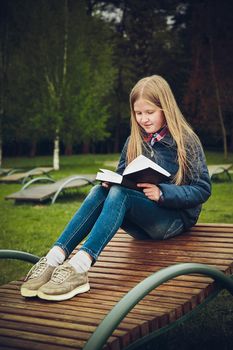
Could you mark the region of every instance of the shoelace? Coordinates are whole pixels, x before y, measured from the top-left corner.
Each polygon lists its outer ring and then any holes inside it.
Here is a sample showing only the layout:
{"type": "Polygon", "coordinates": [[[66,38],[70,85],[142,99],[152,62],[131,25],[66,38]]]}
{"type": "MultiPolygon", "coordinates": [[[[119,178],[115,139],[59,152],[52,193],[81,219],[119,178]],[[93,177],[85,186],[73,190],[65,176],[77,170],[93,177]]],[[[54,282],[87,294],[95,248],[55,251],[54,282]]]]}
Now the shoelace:
{"type": "Polygon", "coordinates": [[[61,266],[57,268],[56,268],[53,273],[51,279],[52,282],[60,284],[61,283],[71,274],[71,270],[69,266],[61,266]]]}
{"type": "Polygon", "coordinates": [[[41,258],[43,259],[40,259],[38,263],[37,263],[31,268],[26,276],[25,281],[29,279],[38,277],[39,276],[43,273],[47,266],[47,259],[45,258],[41,258]]]}

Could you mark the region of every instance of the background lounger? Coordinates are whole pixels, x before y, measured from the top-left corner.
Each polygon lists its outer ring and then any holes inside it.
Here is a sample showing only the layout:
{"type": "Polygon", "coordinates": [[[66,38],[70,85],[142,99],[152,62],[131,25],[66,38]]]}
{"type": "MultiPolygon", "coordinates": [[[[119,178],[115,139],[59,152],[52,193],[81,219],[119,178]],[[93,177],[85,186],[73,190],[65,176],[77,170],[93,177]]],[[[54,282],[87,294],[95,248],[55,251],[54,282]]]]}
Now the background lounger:
{"type": "Polygon", "coordinates": [[[26,181],[34,176],[37,176],[45,174],[45,175],[52,171],[53,169],[53,167],[38,167],[26,172],[19,172],[9,175],[5,176],[0,178],[0,182],[8,183],[12,183],[19,182],[25,183],[26,181]]]}
{"type": "Polygon", "coordinates": [[[0,168],[0,176],[8,174],[12,169],[10,168],[0,168]]]}
{"type": "Polygon", "coordinates": [[[57,181],[48,178],[47,180],[53,182],[48,184],[40,185],[29,187],[32,183],[37,182],[41,180],[45,180],[45,177],[37,178],[33,179],[28,183],[19,191],[5,197],[5,199],[13,199],[17,201],[34,201],[41,202],[49,198],[52,198],[52,205],[56,200],[56,199],[61,192],[65,189],[78,188],[90,184],[94,185],[94,182],[96,175],[92,175],[88,174],[89,175],[73,175],[57,181]]]}
{"type": "Polygon", "coordinates": [[[209,165],[208,168],[209,174],[211,179],[216,176],[221,174],[225,173],[229,179],[230,180],[231,180],[231,176],[230,175],[229,170],[232,166],[232,164],[221,164],[217,165],[209,165]]]}

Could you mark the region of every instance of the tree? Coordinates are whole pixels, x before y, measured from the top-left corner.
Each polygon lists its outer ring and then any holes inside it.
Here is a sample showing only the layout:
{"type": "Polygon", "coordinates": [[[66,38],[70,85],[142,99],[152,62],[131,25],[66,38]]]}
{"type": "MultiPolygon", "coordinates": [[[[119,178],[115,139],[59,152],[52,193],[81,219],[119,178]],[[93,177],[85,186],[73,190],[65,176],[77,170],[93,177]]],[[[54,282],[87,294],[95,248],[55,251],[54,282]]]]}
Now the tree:
{"type": "Polygon", "coordinates": [[[112,40],[114,43],[113,62],[117,72],[117,79],[115,80],[114,91],[111,98],[111,110],[114,117],[108,124],[108,130],[115,135],[114,150],[116,153],[122,147],[118,147],[126,137],[129,131],[129,112],[128,95],[130,90],[137,80],[145,76],[155,74],[160,74],[168,78],[169,82],[179,79],[181,80],[183,75],[182,68],[180,70],[174,69],[175,64],[182,60],[179,38],[169,23],[168,18],[170,18],[175,14],[177,1],[165,1],[151,0],[144,2],[137,0],[123,0],[119,1],[113,0],[111,1],[89,1],[91,10],[94,15],[97,15],[110,24],[113,30],[112,40]]]}
{"type": "MultiPolygon", "coordinates": [[[[85,1],[64,0],[58,4],[55,0],[35,2],[25,0],[23,4],[15,0],[10,12],[18,14],[12,29],[20,28],[18,36],[18,43],[11,57],[11,67],[10,74],[14,83],[10,87],[11,100],[15,102],[8,109],[9,122],[5,127],[8,140],[13,136],[19,141],[33,138],[34,143],[43,136],[54,139],[56,154],[58,154],[58,138],[62,139],[68,149],[72,150],[73,142],[86,144],[105,138],[107,134],[106,129],[106,123],[109,116],[107,97],[114,81],[114,71],[111,60],[112,48],[107,39],[108,26],[99,19],[87,16],[85,1]],[[27,16],[26,26],[22,25],[27,16]]],[[[57,162],[54,167],[59,167],[57,162]]]]}
{"type": "Polygon", "coordinates": [[[68,71],[67,100],[63,126],[63,138],[65,142],[69,147],[76,139],[76,143],[82,143],[85,152],[89,152],[89,145],[105,138],[108,134],[106,131],[106,123],[109,117],[108,102],[108,97],[112,89],[115,77],[115,71],[112,65],[112,46],[109,39],[109,29],[107,25],[98,18],[87,16],[85,4],[83,1],[83,6],[77,5],[73,7],[70,16],[70,36],[69,47],[71,53],[69,59],[68,71]]]}
{"type": "Polygon", "coordinates": [[[7,93],[5,100],[6,105],[4,122],[3,126],[4,130],[5,142],[14,140],[20,145],[22,141],[28,140],[32,147],[30,147],[30,154],[33,155],[35,151],[37,141],[44,132],[42,121],[43,121],[41,110],[42,110],[42,99],[41,92],[44,88],[43,81],[40,74],[41,68],[38,60],[35,54],[39,39],[39,31],[37,17],[37,12],[31,1],[26,0],[22,3],[16,0],[7,3],[6,10],[7,15],[4,19],[8,30],[8,34],[6,40],[6,44],[8,48],[8,53],[7,80],[4,86],[7,93]]]}
{"type": "Polygon", "coordinates": [[[10,52],[12,48],[9,38],[11,38],[12,34],[10,28],[10,23],[12,22],[11,11],[8,9],[11,7],[9,3],[5,2],[1,4],[0,19],[0,91],[1,89],[0,96],[0,168],[2,165],[2,153],[3,137],[3,133],[6,122],[6,114],[8,98],[9,90],[8,86],[9,76],[9,60],[10,52]]]}
{"type": "Polygon", "coordinates": [[[230,2],[223,0],[222,2],[205,0],[189,4],[187,12],[189,27],[192,37],[191,43],[192,47],[192,61],[190,75],[185,98],[186,109],[192,114],[193,121],[198,128],[205,131],[208,124],[208,134],[211,133],[216,139],[222,138],[225,159],[227,156],[227,134],[232,138],[232,126],[227,118],[232,107],[233,102],[232,95],[232,78],[231,59],[233,51],[231,33],[233,28],[232,13],[230,9],[230,2]]]}

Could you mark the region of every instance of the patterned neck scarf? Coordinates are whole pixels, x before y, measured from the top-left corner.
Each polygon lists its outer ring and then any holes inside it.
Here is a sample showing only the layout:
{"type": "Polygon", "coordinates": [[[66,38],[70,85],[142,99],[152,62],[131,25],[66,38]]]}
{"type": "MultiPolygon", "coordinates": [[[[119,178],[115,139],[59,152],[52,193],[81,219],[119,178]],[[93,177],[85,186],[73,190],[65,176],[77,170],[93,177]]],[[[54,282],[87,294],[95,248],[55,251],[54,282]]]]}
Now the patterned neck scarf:
{"type": "Polygon", "coordinates": [[[164,126],[156,132],[155,133],[147,134],[145,137],[145,141],[148,143],[152,146],[157,142],[161,140],[165,137],[168,132],[168,128],[166,124],[165,126],[164,126]]]}

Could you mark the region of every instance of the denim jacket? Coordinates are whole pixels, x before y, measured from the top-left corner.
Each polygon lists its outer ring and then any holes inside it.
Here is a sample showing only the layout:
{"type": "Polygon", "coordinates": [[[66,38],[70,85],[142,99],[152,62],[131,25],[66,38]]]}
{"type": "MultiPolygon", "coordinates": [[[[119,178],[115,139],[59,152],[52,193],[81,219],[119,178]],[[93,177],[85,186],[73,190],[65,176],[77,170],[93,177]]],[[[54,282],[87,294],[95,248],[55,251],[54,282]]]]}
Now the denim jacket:
{"type": "MultiPolygon", "coordinates": [[[[183,221],[186,230],[191,227],[197,222],[201,210],[202,204],[211,196],[211,183],[205,159],[204,153],[201,147],[197,147],[197,158],[200,164],[199,172],[194,165],[192,179],[188,177],[183,185],[177,185],[171,182],[178,170],[177,155],[177,148],[174,140],[169,133],[161,140],[154,143],[153,147],[148,145],[148,151],[144,149],[143,154],[171,173],[171,176],[167,182],[161,183],[158,185],[163,194],[163,200],[158,202],[158,205],[171,209],[178,210],[183,221]]],[[[128,137],[123,148],[117,169],[118,173],[122,174],[126,166],[126,156],[129,139],[128,137]]]]}

